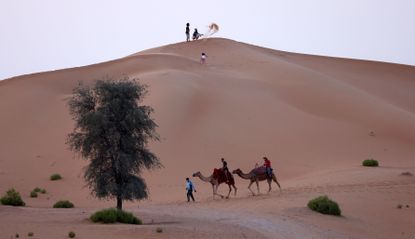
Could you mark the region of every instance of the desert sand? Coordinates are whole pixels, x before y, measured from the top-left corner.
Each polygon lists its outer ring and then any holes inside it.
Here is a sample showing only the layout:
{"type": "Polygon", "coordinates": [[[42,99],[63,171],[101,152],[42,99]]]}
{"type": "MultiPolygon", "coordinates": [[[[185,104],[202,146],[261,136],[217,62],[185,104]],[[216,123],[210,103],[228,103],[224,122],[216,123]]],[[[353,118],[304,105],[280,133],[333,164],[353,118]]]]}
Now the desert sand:
{"type": "MultiPolygon", "coordinates": [[[[26,238],[28,232],[34,232],[34,238],[66,238],[69,231],[75,231],[79,238],[301,238],[415,238],[415,176],[402,175],[403,171],[415,173],[415,67],[388,63],[298,54],[263,48],[227,39],[212,38],[193,42],[173,44],[140,52],[121,59],[83,67],[26,75],[0,81],[0,195],[13,186],[19,191],[27,205],[19,208],[0,205],[0,238],[11,238],[17,233],[26,238]],[[83,179],[83,167],[88,163],[70,151],[65,143],[67,135],[74,127],[67,106],[67,99],[80,81],[88,85],[103,77],[119,78],[124,76],[138,79],[149,86],[149,93],[144,102],[155,109],[154,117],[159,126],[160,142],[154,142],[149,146],[159,157],[165,168],[144,173],[150,192],[150,199],[143,201],[126,203],[124,208],[144,220],[144,225],[104,225],[91,223],[88,218],[93,211],[116,205],[114,201],[98,200],[92,196],[83,179]],[[209,176],[214,169],[221,166],[220,158],[225,157],[231,170],[239,168],[246,172],[262,161],[264,155],[270,159],[282,188],[281,192],[273,183],[273,190],[268,194],[266,182],[260,182],[261,194],[253,197],[247,188],[249,182],[235,175],[238,194],[227,199],[213,199],[211,186],[196,178],[192,179],[197,188],[196,203],[186,203],[184,179],[197,171],[209,176]],[[326,195],[338,202],[342,210],[342,217],[327,216],[312,211],[306,207],[308,200],[320,195],[326,195]],[[75,204],[75,209],[53,209],[52,204],[61,199],[68,199],[75,204]],[[380,166],[376,168],[361,167],[361,161],[368,158],[379,160],[380,166]],[[49,192],[36,198],[29,198],[29,192],[36,187],[43,187],[49,192]],[[208,53],[207,64],[201,65],[198,60],[202,51],[208,53]],[[62,174],[63,180],[50,181],[49,176],[54,173],[62,174]],[[156,227],[162,227],[163,233],[156,233],[156,227]],[[398,210],[397,204],[405,206],[398,210]]],[[[219,191],[226,194],[228,187],[221,184],[219,191]]]]}

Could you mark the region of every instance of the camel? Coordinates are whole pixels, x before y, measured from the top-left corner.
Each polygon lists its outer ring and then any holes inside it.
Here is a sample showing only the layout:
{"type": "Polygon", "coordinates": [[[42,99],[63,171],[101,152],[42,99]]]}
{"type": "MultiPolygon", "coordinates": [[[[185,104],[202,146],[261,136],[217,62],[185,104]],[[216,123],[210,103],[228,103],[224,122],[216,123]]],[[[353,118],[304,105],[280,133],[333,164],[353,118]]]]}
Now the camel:
{"type": "Polygon", "coordinates": [[[281,187],[274,173],[272,173],[272,177],[271,178],[267,177],[265,170],[265,167],[261,166],[263,167],[255,168],[252,170],[247,174],[243,173],[241,169],[237,169],[232,172],[233,174],[237,174],[239,176],[244,179],[250,180],[250,184],[249,184],[248,188],[255,197],[255,193],[251,190],[251,185],[255,182],[256,182],[258,194],[259,194],[259,183],[257,182],[267,180],[269,187],[269,193],[271,190],[271,184],[273,180],[278,186],[281,191],[281,187]]]}
{"type": "Polygon", "coordinates": [[[199,177],[202,181],[211,183],[213,191],[213,199],[214,199],[216,194],[217,195],[224,199],[224,196],[218,193],[217,192],[218,188],[221,183],[225,183],[229,185],[229,190],[228,195],[225,197],[228,198],[232,190],[232,186],[234,189],[234,195],[236,195],[237,191],[237,189],[235,185],[235,181],[233,175],[229,173],[228,175],[229,181],[230,182],[226,182],[226,178],[225,175],[222,170],[216,169],[214,169],[214,171],[212,175],[208,177],[203,176],[200,172],[193,173],[193,177],[199,177]]]}

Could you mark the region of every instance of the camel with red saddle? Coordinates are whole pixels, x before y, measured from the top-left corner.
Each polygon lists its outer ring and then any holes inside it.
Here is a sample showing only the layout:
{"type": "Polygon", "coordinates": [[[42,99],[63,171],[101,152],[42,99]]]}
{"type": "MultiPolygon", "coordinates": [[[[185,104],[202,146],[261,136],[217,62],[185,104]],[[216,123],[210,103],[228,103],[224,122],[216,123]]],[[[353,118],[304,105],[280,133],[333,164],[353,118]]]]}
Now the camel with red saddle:
{"type": "Polygon", "coordinates": [[[274,173],[272,171],[271,177],[267,176],[266,172],[266,168],[263,166],[252,169],[248,174],[243,173],[241,169],[237,169],[232,172],[233,174],[237,174],[239,176],[244,179],[250,180],[250,184],[249,184],[248,188],[252,193],[254,196],[255,194],[251,189],[251,185],[255,182],[256,182],[258,194],[259,194],[259,181],[262,181],[267,180],[269,187],[269,193],[271,190],[271,184],[273,180],[278,186],[281,191],[281,187],[274,173]]]}
{"type": "Polygon", "coordinates": [[[230,172],[226,172],[229,174],[226,177],[225,173],[223,169],[217,169],[215,168],[213,173],[211,176],[207,177],[203,176],[200,172],[193,173],[193,177],[199,177],[202,181],[211,183],[213,191],[213,198],[217,195],[221,197],[221,199],[225,197],[217,192],[217,191],[220,184],[224,183],[228,184],[229,188],[228,196],[227,194],[226,198],[228,198],[232,190],[232,186],[234,189],[234,195],[236,195],[237,191],[237,189],[235,185],[235,181],[233,176],[230,172]]]}

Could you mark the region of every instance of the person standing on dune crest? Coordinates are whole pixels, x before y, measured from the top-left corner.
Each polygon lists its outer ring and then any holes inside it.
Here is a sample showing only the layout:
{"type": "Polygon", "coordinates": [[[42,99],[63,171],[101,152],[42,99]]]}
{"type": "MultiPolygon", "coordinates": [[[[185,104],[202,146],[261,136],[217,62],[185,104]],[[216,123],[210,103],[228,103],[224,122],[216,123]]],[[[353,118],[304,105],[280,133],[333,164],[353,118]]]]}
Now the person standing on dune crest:
{"type": "Polygon", "coordinates": [[[186,25],[186,32],[185,30],[186,36],[186,41],[189,42],[190,40],[190,25],[188,22],[186,25]]]}

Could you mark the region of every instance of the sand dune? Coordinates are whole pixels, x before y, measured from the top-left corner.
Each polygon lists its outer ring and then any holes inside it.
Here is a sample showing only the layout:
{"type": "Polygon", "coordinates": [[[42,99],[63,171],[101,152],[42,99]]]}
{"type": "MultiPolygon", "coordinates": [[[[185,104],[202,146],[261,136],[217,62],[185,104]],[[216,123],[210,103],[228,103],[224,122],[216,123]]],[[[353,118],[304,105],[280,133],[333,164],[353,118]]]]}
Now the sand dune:
{"type": "MultiPolygon", "coordinates": [[[[224,222],[244,229],[221,234],[226,228],[217,227],[219,238],[241,238],[241,231],[250,238],[276,238],[312,238],[321,234],[325,238],[411,238],[415,235],[414,208],[415,179],[399,175],[404,171],[415,171],[415,67],[395,64],[297,54],[258,47],[230,40],[214,38],[205,40],[174,44],[144,51],[121,59],[89,66],[15,77],[0,82],[0,193],[13,186],[21,192],[31,209],[11,209],[0,206],[0,214],[22,220],[34,221],[33,228],[48,236],[44,227],[50,222],[36,220],[35,214],[53,218],[55,213],[42,208],[49,207],[57,200],[63,198],[70,200],[83,209],[76,210],[66,218],[90,238],[110,236],[115,228],[105,228],[106,234],[97,233],[93,225],[85,224],[82,213],[106,206],[112,206],[113,202],[99,201],[90,196],[82,178],[82,169],[87,163],[74,156],[65,144],[66,136],[73,128],[66,101],[79,81],[89,84],[103,77],[136,77],[148,85],[150,92],[145,101],[154,108],[161,141],[150,145],[165,165],[163,169],[145,174],[151,195],[150,200],[141,204],[143,209],[136,209],[137,203],[128,204],[133,211],[149,220],[163,220],[156,208],[176,221],[182,221],[183,226],[166,224],[167,229],[177,234],[164,233],[162,239],[178,235],[187,238],[197,235],[202,238],[209,238],[209,226],[216,227],[218,218],[228,218],[224,222]],[[212,201],[210,186],[195,179],[199,190],[196,196],[201,202],[191,207],[198,212],[193,216],[184,199],[184,178],[196,171],[209,175],[214,167],[220,167],[220,157],[227,159],[231,169],[240,168],[248,172],[265,155],[270,157],[284,191],[250,198],[246,187],[248,182],[237,177],[238,197],[225,201],[212,201]],[[344,207],[344,218],[334,219],[312,213],[305,206],[308,200],[319,194],[330,194],[344,207]],[[361,160],[372,157],[380,161],[381,167],[376,169],[360,168],[361,160]],[[28,194],[35,186],[44,187],[50,192],[42,198],[30,199],[28,194]],[[258,221],[260,230],[251,227],[253,222],[240,219],[251,213],[258,221]],[[47,179],[53,173],[61,173],[65,179],[53,183],[47,179]],[[206,51],[208,65],[199,65],[199,54],[206,51]],[[395,206],[400,203],[411,205],[410,209],[398,211],[395,206]],[[191,232],[192,227],[201,227],[199,231],[191,232]]],[[[8,224],[2,218],[0,229],[12,233],[16,230],[24,230],[24,226],[15,227],[12,219],[8,224]]],[[[150,226],[140,229],[125,227],[125,238],[132,238],[128,231],[141,229],[148,239],[153,236],[150,226]]],[[[67,228],[58,223],[51,225],[57,228],[67,228]]]]}

